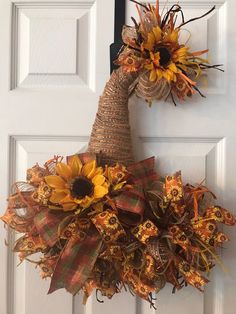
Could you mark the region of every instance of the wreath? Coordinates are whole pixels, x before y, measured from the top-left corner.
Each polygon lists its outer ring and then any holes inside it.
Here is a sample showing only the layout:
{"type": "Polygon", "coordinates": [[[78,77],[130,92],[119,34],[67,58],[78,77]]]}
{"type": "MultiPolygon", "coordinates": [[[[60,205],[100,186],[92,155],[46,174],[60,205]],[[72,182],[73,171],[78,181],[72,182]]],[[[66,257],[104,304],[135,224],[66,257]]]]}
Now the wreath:
{"type": "Polygon", "coordinates": [[[234,226],[236,221],[231,212],[216,204],[216,196],[203,184],[196,185],[184,184],[180,172],[162,178],[155,172],[155,157],[135,163],[133,158],[128,113],[128,100],[132,91],[149,102],[155,99],[165,99],[170,96],[174,102],[176,95],[180,100],[199,92],[196,81],[209,68],[220,69],[218,65],[209,65],[208,61],[200,57],[205,51],[191,52],[188,46],[179,43],[179,34],[183,26],[212,12],[214,8],[200,17],[185,21],[183,11],[179,5],[173,5],[162,17],[159,12],[159,1],[155,6],[151,5],[137,4],[140,24],[133,17],[134,27],[125,26],[123,32],[124,45],[116,62],[121,67],[112,73],[101,97],[87,152],[65,157],[55,156],[42,166],[37,164],[27,171],[26,182],[14,182],[5,215],[1,219],[11,229],[23,235],[15,242],[14,251],[18,253],[20,261],[28,261],[36,265],[40,272],[42,278],[50,278],[49,294],[62,287],[75,296],[79,291],[84,291],[84,304],[94,290],[109,298],[124,289],[148,301],[155,308],[153,294],[164,288],[167,282],[173,284],[173,291],[178,290],[189,284],[202,291],[209,281],[207,277],[215,264],[223,265],[216,250],[230,239],[222,231],[221,225],[234,226]],[[182,21],[180,25],[176,26],[177,17],[180,13],[182,21]],[[31,257],[37,253],[36,258],[31,257]]]}

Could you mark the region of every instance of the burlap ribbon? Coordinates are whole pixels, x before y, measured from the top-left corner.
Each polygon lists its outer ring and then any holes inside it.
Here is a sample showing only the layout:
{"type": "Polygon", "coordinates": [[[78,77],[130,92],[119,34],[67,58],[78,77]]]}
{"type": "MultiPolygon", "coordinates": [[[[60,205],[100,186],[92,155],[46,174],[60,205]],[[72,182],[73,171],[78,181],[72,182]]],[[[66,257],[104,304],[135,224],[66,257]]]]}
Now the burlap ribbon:
{"type": "Polygon", "coordinates": [[[102,155],[101,161],[104,166],[106,164],[111,165],[118,162],[124,165],[130,164],[134,161],[132,149],[130,128],[129,121],[128,101],[129,97],[129,88],[135,79],[137,74],[124,73],[121,68],[113,72],[108,82],[105,87],[103,94],[100,98],[99,105],[95,121],[93,127],[89,144],[88,151],[102,155]]]}

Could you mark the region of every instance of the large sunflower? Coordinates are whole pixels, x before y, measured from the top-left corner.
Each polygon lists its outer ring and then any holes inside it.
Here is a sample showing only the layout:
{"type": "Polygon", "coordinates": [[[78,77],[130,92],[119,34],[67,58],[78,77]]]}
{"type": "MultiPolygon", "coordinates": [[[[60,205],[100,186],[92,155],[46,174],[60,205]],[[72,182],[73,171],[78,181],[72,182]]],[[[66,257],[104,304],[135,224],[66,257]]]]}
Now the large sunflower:
{"type": "Polygon", "coordinates": [[[76,155],[68,159],[67,164],[60,162],[55,166],[56,175],[50,175],[45,177],[45,181],[52,189],[52,193],[49,201],[65,211],[74,210],[78,208],[84,209],[103,198],[108,192],[109,183],[103,173],[104,172],[102,167],[97,167],[96,160],[93,160],[83,164],[77,155],[76,155]]]}

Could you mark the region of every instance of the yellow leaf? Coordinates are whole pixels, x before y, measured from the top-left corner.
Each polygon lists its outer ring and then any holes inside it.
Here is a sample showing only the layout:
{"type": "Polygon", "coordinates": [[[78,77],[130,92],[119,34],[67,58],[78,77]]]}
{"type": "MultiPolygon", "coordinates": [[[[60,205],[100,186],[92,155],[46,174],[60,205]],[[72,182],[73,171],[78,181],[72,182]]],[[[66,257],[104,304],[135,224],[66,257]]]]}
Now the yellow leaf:
{"type": "Polygon", "coordinates": [[[55,175],[49,175],[51,176],[47,176],[44,178],[46,182],[50,187],[54,188],[63,189],[65,188],[65,184],[66,184],[64,180],[60,177],[55,175]]]}
{"type": "Polygon", "coordinates": [[[126,185],[126,181],[124,181],[114,186],[114,189],[115,191],[121,189],[124,185],[125,183],[126,185]]]}

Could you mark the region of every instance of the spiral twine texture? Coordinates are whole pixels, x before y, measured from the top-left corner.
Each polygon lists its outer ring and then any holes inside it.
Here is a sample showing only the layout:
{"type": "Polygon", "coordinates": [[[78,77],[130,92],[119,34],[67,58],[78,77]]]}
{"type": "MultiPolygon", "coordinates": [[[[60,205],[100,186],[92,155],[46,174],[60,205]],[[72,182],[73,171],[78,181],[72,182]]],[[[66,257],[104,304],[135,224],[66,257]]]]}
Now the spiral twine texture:
{"type": "Polygon", "coordinates": [[[136,78],[137,74],[124,73],[121,68],[112,73],[111,77],[105,87],[103,94],[100,98],[98,110],[91,134],[88,151],[94,153],[101,154],[101,164],[106,164],[111,165],[118,162],[124,165],[130,164],[134,161],[133,156],[131,138],[131,132],[129,124],[128,97],[129,99],[129,88],[136,78]]]}

